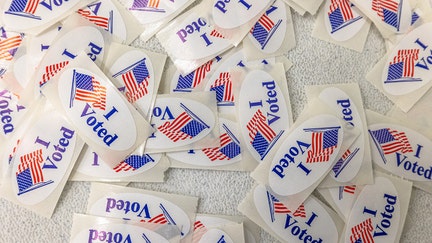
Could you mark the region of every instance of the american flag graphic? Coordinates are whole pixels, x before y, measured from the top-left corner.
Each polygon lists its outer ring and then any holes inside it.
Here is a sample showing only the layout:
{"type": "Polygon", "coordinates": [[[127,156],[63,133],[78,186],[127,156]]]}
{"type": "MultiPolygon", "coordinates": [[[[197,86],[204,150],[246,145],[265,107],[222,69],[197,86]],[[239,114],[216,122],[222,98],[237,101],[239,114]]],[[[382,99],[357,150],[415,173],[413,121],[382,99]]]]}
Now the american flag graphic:
{"type": "Polygon", "coordinates": [[[173,91],[176,92],[190,92],[202,82],[210,71],[213,63],[213,60],[211,60],[201,66],[194,71],[184,76],[183,75],[179,75],[179,76],[176,87],[173,91]]]}
{"type": "Polygon", "coordinates": [[[331,33],[333,33],[349,25],[362,18],[361,16],[356,16],[355,18],[352,8],[354,5],[349,2],[349,0],[331,0],[331,1],[328,14],[328,18],[332,29],[331,33]]]}
{"type": "Polygon", "coordinates": [[[116,172],[127,171],[134,171],[141,168],[143,166],[147,164],[147,163],[154,162],[154,160],[149,154],[146,154],[142,155],[132,155],[127,158],[112,169],[116,172]]]}
{"type": "Polygon", "coordinates": [[[44,161],[42,149],[40,149],[24,155],[20,157],[20,163],[17,170],[16,174],[16,178],[18,186],[19,191],[18,195],[22,194],[47,184],[52,183],[52,181],[45,182],[42,170],[42,165],[41,165],[44,161]]]}
{"type": "Polygon", "coordinates": [[[374,243],[374,241],[372,233],[373,229],[372,222],[371,218],[369,218],[357,225],[351,228],[351,232],[350,239],[351,243],[374,243]]]}
{"type": "Polygon", "coordinates": [[[400,13],[402,5],[399,0],[396,1],[392,0],[373,0],[372,3],[372,10],[376,12],[383,22],[389,25],[395,27],[398,31],[399,29],[400,17],[400,13]]]}
{"type": "Polygon", "coordinates": [[[203,235],[208,231],[208,230],[204,224],[200,221],[199,220],[194,223],[194,229],[192,239],[192,243],[198,243],[203,235]]]}
{"type": "Polygon", "coordinates": [[[73,100],[77,100],[91,103],[94,108],[98,108],[105,111],[106,101],[106,88],[98,81],[92,76],[73,70],[73,87],[71,101],[71,107],[73,100]]]}
{"type": "Polygon", "coordinates": [[[173,120],[165,122],[165,123],[157,128],[160,132],[166,136],[174,142],[181,140],[189,139],[193,138],[209,127],[209,126],[185,106],[182,104],[179,106],[185,110],[173,120]]]}
{"type": "Polygon", "coordinates": [[[267,194],[270,211],[270,216],[273,223],[275,219],[275,214],[287,214],[291,213],[295,217],[299,217],[306,218],[306,214],[304,205],[303,203],[298,207],[294,213],[290,210],[281,202],[273,195],[269,192],[267,190],[267,194]]]}
{"type": "Polygon", "coordinates": [[[352,194],[354,194],[356,189],[356,185],[352,185],[348,186],[339,186],[339,200],[342,200],[344,196],[345,193],[352,194]]]}
{"type": "Polygon", "coordinates": [[[165,10],[159,8],[160,0],[134,0],[132,5],[133,6],[128,9],[130,10],[145,11],[158,12],[165,12],[165,10]]]}
{"type": "Polygon", "coordinates": [[[389,128],[384,128],[376,130],[369,130],[369,132],[372,137],[375,144],[380,151],[385,155],[393,153],[398,152],[404,153],[413,152],[413,150],[405,133],[406,132],[400,132],[396,130],[393,130],[389,128]]]}
{"type": "Polygon", "coordinates": [[[237,156],[241,153],[240,142],[228,128],[224,123],[223,128],[226,132],[220,135],[220,145],[219,147],[202,149],[203,153],[211,160],[209,161],[222,160],[229,160],[237,156]]]}
{"type": "Polygon", "coordinates": [[[11,37],[5,38],[0,38],[0,59],[3,59],[8,61],[12,60],[14,55],[18,48],[21,44],[22,40],[22,36],[20,35],[16,35],[11,37]]]}
{"type": "Polygon", "coordinates": [[[234,105],[234,101],[233,86],[232,80],[230,78],[230,73],[228,72],[221,72],[219,76],[210,87],[210,91],[215,91],[216,93],[216,98],[219,106],[220,105],[234,105]]]}
{"type": "Polygon", "coordinates": [[[5,13],[8,14],[17,15],[23,17],[31,18],[40,20],[42,18],[40,17],[35,15],[37,9],[39,4],[40,0],[12,0],[11,4],[9,8],[5,13]]]}
{"type": "Polygon", "coordinates": [[[226,37],[224,36],[220,33],[220,32],[215,29],[214,29],[210,32],[210,36],[217,37],[215,38],[220,38],[224,39],[226,37]]]}
{"type": "Polygon", "coordinates": [[[95,14],[94,12],[89,9],[85,10],[86,9],[80,9],[76,12],[79,14],[83,17],[89,21],[102,28],[112,33],[113,25],[113,12],[112,9],[109,13],[109,17],[100,16],[95,14]]]}
{"type": "Polygon", "coordinates": [[[324,128],[303,129],[308,132],[312,132],[311,137],[312,142],[311,145],[311,149],[307,151],[307,156],[306,163],[324,162],[328,162],[335,149],[337,148],[338,142],[338,132],[340,127],[328,127],[324,128]]]}
{"type": "Polygon", "coordinates": [[[360,149],[359,148],[355,148],[352,152],[350,149],[347,149],[341,157],[335,164],[332,169],[332,170],[335,174],[335,177],[339,177],[338,176],[344,169],[347,165],[354,157],[360,149]]]}
{"type": "Polygon", "coordinates": [[[415,72],[414,67],[415,69],[415,63],[419,57],[419,49],[404,49],[402,50],[398,50],[397,55],[394,57],[392,62],[390,62],[389,66],[387,79],[384,83],[397,82],[421,81],[421,79],[417,79],[413,78],[415,72]]]}
{"type": "Polygon", "coordinates": [[[253,116],[249,121],[246,126],[249,133],[250,141],[251,145],[255,150],[262,158],[265,156],[273,141],[277,136],[276,132],[268,125],[266,117],[262,113],[262,111],[258,109],[253,116]]]}
{"type": "Polygon", "coordinates": [[[115,78],[120,77],[125,85],[126,91],[126,96],[129,102],[132,103],[138,100],[144,96],[149,93],[148,88],[150,77],[148,69],[146,63],[146,58],[144,58],[117,73],[112,76],[115,78]]]}
{"type": "Polygon", "coordinates": [[[274,33],[282,21],[283,20],[278,20],[276,24],[274,22],[267,14],[263,14],[260,18],[251,29],[250,32],[256,41],[261,45],[261,49],[264,49],[271,37],[274,33]]]}
{"type": "Polygon", "coordinates": [[[69,61],[65,61],[57,63],[48,65],[45,68],[45,72],[42,76],[42,80],[40,82],[39,80],[39,85],[42,86],[48,81],[56,74],[69,64],[69,61]]]}

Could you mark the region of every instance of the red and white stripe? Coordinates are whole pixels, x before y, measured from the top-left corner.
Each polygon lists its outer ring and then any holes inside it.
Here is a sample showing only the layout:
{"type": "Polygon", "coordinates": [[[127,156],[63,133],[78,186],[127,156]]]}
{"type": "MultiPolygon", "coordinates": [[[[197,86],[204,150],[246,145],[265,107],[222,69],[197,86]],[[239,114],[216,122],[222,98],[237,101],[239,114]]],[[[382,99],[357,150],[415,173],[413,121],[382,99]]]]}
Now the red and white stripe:
{"type": "Polygon", "coordinates": [[[391,130],[389,129],[390,134],[394,137],[395,141],[384,144],[381,144],[384,154],[391,154],[396,152],[401,151],[402,153],[413,152],[413,150],[406,136],[405,132],[400,132],[396,130],[391,130]]]}
{"type": "Polygon", "coordinates": [[[350,239],[351,243],[353,243],[357,242],[360,238],[362,243],[374,243],[374,241],[372,233],[373,230],[371,218],[368,218],[368,219],[355,226],[351,228],[351,232],[350,239]]]}
{"type": "Polygon", "coordinates": [[[195,87],[201,83],[205,78],[207,74],[211,69],[212,63],[213,65],[213,60],[210,60],[195,70],[193,82],[192,87],[195,87]]]}
{"type": "Polygon", "coordinates": [[[308,155],[306,161],[306,163],[322,162],[326,162],[330,159],[330,155],[333,154],[334,150],[337,146],[332,146],[327,148],[323,148],[323,137],[324,133],[322,132],[313,132],[312,135],[312,146],[311,150],[308,151],[308,155]]]}
{"type": "Polygon", "coordinates": [[[92,14],[93,13],[89,10],[80,9],[78,10],[78,14],[79,14],[88,20],[96,25],[105,29],[108,29],[109,27],[109,18],[92,14]]]}
{"type": "Polygon", "coordinates": [[[45,84],[48,81],[56,74],[61,70],[67,65],[69,64],[69,61],[65,61],[58,63],[49,65],[45,67],[45,72],[42,76],[42,80],[38,83],[41,85],[45,84]]]}
{"type": "Polygon", "coordinates": [[[344,21],[347,21],[354,18],[354,14],[353,14],[349,0],[331,0],[330,8],[328,14],[330,14],[334,12],[335,10],[339,8],[340,10],[344,21]]]}
{"type": "Polygon", "coordinates": [[[16,173],[16,175],[17,175],[21,173],[27,169],[30,169],[30,172],[32,176],[32,180],[33,184],[39,183],[44,181],[41,164],[44,160],[42,156],[42,149],[40,149],[27,154],[26,154],[20,157],[20,164],[18,165],[18,169],[16,173]]]}
{"type": "Polygon", "coordinates": [[[397,12],[399,7],[399,1],[396,2],[392,0],[373,0],[372,3],[372,10],[375,11],[380,18],[383,19],[384,17],[383,9],[387,9],[394,12],[397,12]]]}
{"type": "Polygon", "coordinates": [[[92,76],[93,91],[90,91],[82,89],[76,89],[76,92],[75,99],[78,100],[91,103],[94,108],[98,108],[102,110],[105,110],[106,102],[106,87],[102,86],[99,81],[95,80],[92,76]]]}
{"type": "Polygon", "coordinates": [[[9,61],[13,59],[13,55],[9,52],[12,50],[19,47],[22,41],[22,37],[19,35],[11,37],[10,37],[6,39],[0,40],[0,59],[4,59],[9,61]]]}
{"type": "Polygon", "coordinates": [[[180,129],[193,119],[185,112],[183,112],[176,118],[173,121],[169,122],[169,121],[158,127],[158,130],[168,137],[168,138],[174,142],[176,142],[180,140],[184,140],[191,137],[187,134],[180,131],[180,129]]]}
{"type": "Polygon", "coordinates": [[[352,186],[345,186],[343,187],[343,191],[350,194],[354,194],[356,189],[356,186],[354,185],[350,185],[352,186]]]}
{"type": "Polygon", "coordinates": [[[194,229],[192,239],[192,243],[198,243],[202,237],[208,230],[205,226],[201,221],[196,221],[194,224],[194,229]]]}
{"type": "Polygon", "coordinates": [[[389,64],[396,64],[394,63],[404,62],[403,75],[405,77],[413,77],[414,73],[415,61],[417,61],[419,57],[419,49],[405,49],[403,50],[398,50],[397,56],[394,57],[393,60],[394,61],[389,64]]]}
{"type": "Polygon", "coordinates": [[[269,141],[273,140],[273,139],[276,135],[275,131],[268,125],[266,121],[266,117],[262,114],[261,110],[258,109],[246,126],[249,132],[249,137],[253,140],[255,137],[258,131],[269,141]]]}
{"type": "Polygon", "coordinates": [[[122,75],[122,79],[127,89],[126,96],[129,102],[132,103],[143,97],[147,94],[148,94],[148,88],[150,76],[146,77],[139,85],[134,75],[132,70],[123,74],[122,75]]]}

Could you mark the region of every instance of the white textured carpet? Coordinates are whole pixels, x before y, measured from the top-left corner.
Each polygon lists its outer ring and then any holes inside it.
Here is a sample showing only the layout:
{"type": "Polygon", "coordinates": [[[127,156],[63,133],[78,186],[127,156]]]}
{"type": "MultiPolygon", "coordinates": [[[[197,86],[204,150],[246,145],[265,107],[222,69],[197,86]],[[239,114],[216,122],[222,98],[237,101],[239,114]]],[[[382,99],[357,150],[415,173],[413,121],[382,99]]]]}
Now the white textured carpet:
{"type": "MultiPolygon", "coordinates": [[[[355,52],[309,37],[316,18],[309,15],[303,17],[293,13],[297,43],[297,47],[286,55],[295,64],[287,73],[288,84],[294,118],[298,116],[306,101],[303,85],[354,82],[359,82],[363,96],[365,107],[383,113],[390,109],[392,103],[364,79],[365,75],[379,58],[385,53],[384,44],[376,28],[372,27],[363,53],[355,52]]],[[[75,182],[69,182],[66,186],[52,218],[48,219],[40,217],[5,200],[0,199],[0,242],[69,242],[73,213],[84,213],[89,192],[89,183],[75,182]]],[[[199,170],[170,169],[166,174],[166,182],[161,184],[143,183],[133,183],[129,186],[165,192],[196,196],[200,198],[197,212],[204,213],[238,215],[237,206],[252,186],[253,182],[248,173],[199,170]]],[[[432,236],[432,196],[414,188],[401,242],[431,242],[432,236]]],[[[147,44],[137,40],[132,45],[159,52],[163,51],[156,39],[151,39],[147,44]]],[[[261,242],[277,242],[268,234],[263,232],[261,242]]]]}

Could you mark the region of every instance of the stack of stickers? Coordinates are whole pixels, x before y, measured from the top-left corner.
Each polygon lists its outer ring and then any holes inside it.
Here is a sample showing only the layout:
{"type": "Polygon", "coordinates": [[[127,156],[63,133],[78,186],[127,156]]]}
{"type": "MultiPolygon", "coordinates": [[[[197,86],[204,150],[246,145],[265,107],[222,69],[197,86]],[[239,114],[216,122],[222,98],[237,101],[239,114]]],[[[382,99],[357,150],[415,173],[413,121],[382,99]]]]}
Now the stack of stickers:
{"type": "Polygon", "coordinates": [[[103,184],[93,183],[86,214],[75,214],[71,237],[71,242],[133,242],[258,242],[256,224],[283,242],[397,242],[400,238],[409,204],[412,185],[431,193],[432,168],[427,161],[432,135],[429,128],[432,122],[424,112],[428,110],[430,49],[429,18],[431,7],[428,1],[373,0],[369,1],[327,0],[323,1],[277,0],[204,0],[194,5],[192,0],[161,1],[157,0],[71,0],[67,1],[7,0],[0,7],[0,114],[2,123],[0,147],[0,196],[46,217],[51,217],[67,180],[122,183],[137,182],[163,182],[165,172],[169,167],[179,168],[248,171],[256,183],[237,209],[248,218],[196,214],[198,198],[103,184]],[[293,65],[283,55],[296,46],[290,7],[300,13],[318,14],[313,36],[358,51],[362,50],[371,22],[377,27],[387,42],[388,52],[366,77],[397,105],[386,117],[364,109],[360,88],[356,83],[305,87],[308,98],[307,106],[294,123],[285,72],[293,65]],[[163,54],[131,46],[133,40],[148,41],[154,35],[164,49],[163,54]],[[416,118],[416,124],[408,125],[404,118],[416,118]]]}

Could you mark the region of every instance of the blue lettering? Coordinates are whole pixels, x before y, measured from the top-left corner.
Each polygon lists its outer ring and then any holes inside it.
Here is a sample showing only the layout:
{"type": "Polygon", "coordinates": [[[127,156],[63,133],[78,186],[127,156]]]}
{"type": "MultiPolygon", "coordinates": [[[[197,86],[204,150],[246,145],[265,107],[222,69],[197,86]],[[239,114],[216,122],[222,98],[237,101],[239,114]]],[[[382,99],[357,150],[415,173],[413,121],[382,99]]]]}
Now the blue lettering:
{"type": "Polygon", "coordinates": [[[207,23],[206,23],[205,19],[201,18],[198,18],[197,21],[194,21],[190,24],[181,29],[176,33],[180,40],[184,43],[188,40],[187,39],[188,34],[191,34],[195,32],[200,32],[201,28],[205,26],[206,26],[207,23]]]}
{"type": "Polygon", "coordinates": [[[104,123],[103,121],[98,121],[96,117],[91,115],[96,113],[87,102],[86,104],[83,111],[81,115],[81,117],[83,117],[90,116],[86,119],[86,124],[90,127],[92,127],[93,132],[95,132],[100,139],[101,137],[103,141],[107,146],[111,146],[111,144],[118,139],[118,134],[109,134],[107,130],[103,127],[104,123]]]}
{"type": "Polygon", "coordinates": [[[123,234],[119,232],[114,233],[114,232],[107,231],[94,229],[89,229],[89,236],[88,243],[92,243],[93,241],[97,242],[118,243],[130,243],[132,242],[130,234],[125,235],[124,237],[123,234]]]}
{"type": "Polygon", "coordinates": [[[340,105],[342,109],[342,111],[341,111],[343,116],[342,116],[344,120],[348,122],[350,125],[355,126],[353,122],[351,121],[353,120],[352,111],[350,108],[351,104],[349,99],[345,99],[343,100],[338,100],[336,101],[338,105],[340,105]]]}
{"type": "Polygon", "coordinates": [[[9,108],[9,103],[6,99],[12,100],[11,99],[11,94],[6,90],[4,90],[0,92],[0,97],[5,98],[0,100],[0,119],[3,124],[3,133],[6,134],[10,133],[14,131],[14,127],[12,123],[12,118],[11,114],[13,110],[9,108]],[[5,94],[10,94],[8,95],[5,94]]]}
{"type": "MultiPolygon", "coordinates": [[[[297,146],[292,146],[284,156],[279,160],[278,164],[273,167],[272,170],[275,174],[281,178],[285,176],[284,172],[284,168],[287,168],[289,165],[289,163],[295,163],[295,157],[301,154],[299,153],[304,154],[306,150],[310,145],[310,144],[297,140],[296,143],[297,146]]],[[[304,165],[303,165],[301,161],[297,166],[297,168],[299,168],[304,171],[307,175],[312,171],[309,169],[304,165]]]]}

